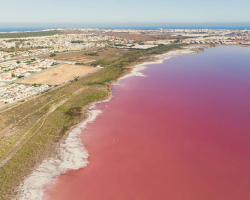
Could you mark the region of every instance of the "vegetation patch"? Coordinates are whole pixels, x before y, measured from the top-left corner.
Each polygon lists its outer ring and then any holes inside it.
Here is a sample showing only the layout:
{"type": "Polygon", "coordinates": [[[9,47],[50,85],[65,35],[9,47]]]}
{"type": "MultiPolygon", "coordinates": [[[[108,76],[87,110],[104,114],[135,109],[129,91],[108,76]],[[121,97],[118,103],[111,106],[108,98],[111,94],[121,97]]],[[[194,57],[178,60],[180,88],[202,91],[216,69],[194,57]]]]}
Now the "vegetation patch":
{"type": "MultiPolygon", "coordinates": [[[[55,30],[57,31],[44,31],[30,32],[26,32],[10,33],[0,33],[0,38],[14,38],[31,37],[48,36],[50,36],[55,35],[61,32],[59,31],[55,30]]],[[[15,39],[9,42],[17,41],[19,40],[15,39]]]]}

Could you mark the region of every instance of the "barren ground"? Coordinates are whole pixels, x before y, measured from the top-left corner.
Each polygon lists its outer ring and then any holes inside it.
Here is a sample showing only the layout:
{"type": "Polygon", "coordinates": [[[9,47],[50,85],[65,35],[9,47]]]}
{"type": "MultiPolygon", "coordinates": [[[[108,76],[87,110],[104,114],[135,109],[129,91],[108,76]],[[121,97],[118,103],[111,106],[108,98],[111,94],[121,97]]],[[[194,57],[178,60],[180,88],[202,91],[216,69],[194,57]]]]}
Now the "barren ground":
{"type": "Polygon", "coordinates": [[[53,69],[52,69],[48,71],[37,75],[31,78],[25,80],[20,83],[27,83],[46,84],[53,85],[62,83],[66,81],[74,79],[74,77],[81,76],[90,72],[96,69],[97,68],[87,66],[79,65],[66,65],[66,64],[53,69]]]}
{"type": "Polygon", "coordinates": [[[2,102],[0,102],[0,107],[4,106],[5,104],[2,102]]]}
{"type": "MultiPolygon", "coordinates": [[[[118,57],[122,55],[127,52],[127,50],[121,49],[111,48],[107,48],[109,49],[93,50],[95,51],[85,50],[75,52],[57,53],[56,52],[56,57],[54,57],[55,59],[60,60],[67,61],[71,61],[83,63],[86,65],[90,65],[93,61],[101,60],[110,61],[118,59],[118,57]],[[89,53],[92,53],[94,52],[98,53],[98,56],[91,56],[85,54],[89,53]]],[[[46,58],[50,59],[50,56],[48,55],[44,56],[41,56],[41,58],[46,58]]]]}

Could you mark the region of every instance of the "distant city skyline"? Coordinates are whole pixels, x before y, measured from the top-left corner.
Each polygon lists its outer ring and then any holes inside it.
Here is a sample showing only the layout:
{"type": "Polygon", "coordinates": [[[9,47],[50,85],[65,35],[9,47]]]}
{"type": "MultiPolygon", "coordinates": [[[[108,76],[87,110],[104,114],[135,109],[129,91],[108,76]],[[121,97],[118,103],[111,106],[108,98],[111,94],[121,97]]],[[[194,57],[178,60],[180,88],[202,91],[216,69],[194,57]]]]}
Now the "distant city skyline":
{"type": "Polygon", "coordinates": [[[249,13],[250,4],[250,0],[240,0],[236,1],[230,0],[188,0],[177,0],[173,1],[167,0],[142,0],[133,1],[135,0],[108,0],[104,1],[98,0],[93,1],[73,0],[70,1],[66,0],[32,0],[8,0],[10,1],[0,0],[0,14],[1,12],[0,24],[11,23],[46,23],[66,24],[73,23],[84,24],[88,23],[103,24],[141,24],[145,23],[152,24],[157,23],[160,25],[168,23],[192,23],[196,24],[203,23],[237,23],[242,22],[246,23],[250,22],[250,11],[249,13]]]}

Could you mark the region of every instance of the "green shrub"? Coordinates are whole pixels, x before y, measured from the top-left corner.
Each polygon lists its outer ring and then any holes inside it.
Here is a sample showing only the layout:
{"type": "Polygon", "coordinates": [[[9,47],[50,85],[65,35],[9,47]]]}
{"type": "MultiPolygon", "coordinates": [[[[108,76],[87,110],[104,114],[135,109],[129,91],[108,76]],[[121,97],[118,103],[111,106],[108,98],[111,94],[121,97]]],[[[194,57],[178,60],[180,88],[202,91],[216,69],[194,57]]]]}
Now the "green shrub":
{"type": "Polygon", "coordinates": [[[56,55],[57,54],[54,53],[50,54],[50,57],[55,57],[56,55]]]}

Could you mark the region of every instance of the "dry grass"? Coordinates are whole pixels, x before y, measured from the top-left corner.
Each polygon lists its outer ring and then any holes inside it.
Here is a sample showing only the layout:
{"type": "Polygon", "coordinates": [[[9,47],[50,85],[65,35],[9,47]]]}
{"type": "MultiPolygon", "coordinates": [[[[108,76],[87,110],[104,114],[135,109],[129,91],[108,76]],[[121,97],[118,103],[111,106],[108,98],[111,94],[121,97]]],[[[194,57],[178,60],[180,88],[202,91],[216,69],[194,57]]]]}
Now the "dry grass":
{"type": "MultiPolygon", "coordinates": [[[[99,60],[104,60],[107,62],[118,59],[119,57],[127,52],[127,50],[121,49],[111,48],[107,48],[109,49],[92,50],[94,51],[86,50],[75,52],[71,52],[59,53],[58,52],[54,58],[58,60],[71,61],[83,63],[86,65],[90,65],[91,63],[91,62],[99,60]],[[85,54],[96,52],[98,53],[98,56],[89,56],[85,54]]],[[[48,54],[47,56],[43,56],[42,58],[50,58],[48,54]]]]}
{"type": "Polygon", "coordinates": [[[152,41],[168,39],[173,39],[173,37],[169,34],[140,34],[124,33],[105,33],[105,35],[117,37],[120,37],[128,40],[143,41],[152,41]]]}

